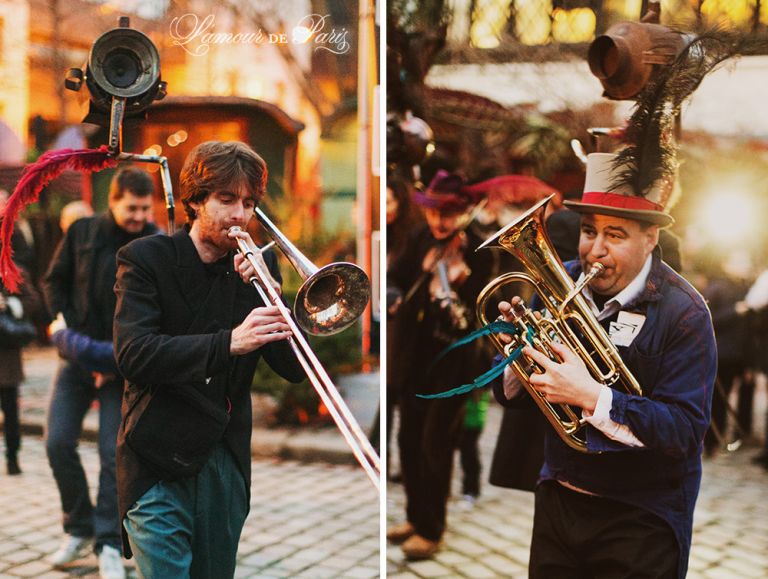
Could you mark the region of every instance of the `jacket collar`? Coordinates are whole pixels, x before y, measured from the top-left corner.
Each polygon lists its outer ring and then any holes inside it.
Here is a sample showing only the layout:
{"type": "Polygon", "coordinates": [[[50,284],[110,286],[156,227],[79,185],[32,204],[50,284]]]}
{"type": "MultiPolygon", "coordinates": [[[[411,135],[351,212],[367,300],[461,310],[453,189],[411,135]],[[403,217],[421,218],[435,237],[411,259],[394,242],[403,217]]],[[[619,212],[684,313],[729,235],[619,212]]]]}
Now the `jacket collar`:
{"type": "MultiPolygon", "coordinates": [[[[662,291],[667,282],[667,272],[669,268],[661,259],[659,252],[657,247],[652,253],[651,268],[644,289],[635,297],[625,304],[622,309],[630,308],[636,308],[642,304],[645,303],[658,301],[662,296],[662,291]]],[[[575,279],[580,277],[582,270],[579,260],[575,260],[568,263],[573,265],[567,268],[575,279]]]]}
{"type": "Polygon", "coordinates": [[[668,268],[662,261],[658,252],[654,250],[652,257],[651,269],[644,289],[638,296],[627,304],[629,306],[636,306],[646,302],[654,302],[662,299],[662,291],[667,281],[665,273],[668,268]]]}
{"type": "MultiPolygon", "coordinates": [[[[176,251],[177,260],[176,265],[180,267],[205,268],[205,264],[202,261],[191,237],[189,234],[190,228],[190,224],[186,224],[179,230],[172,237],[176,251]]],[[[234,252],[229,252],[228,257],[229,264],[227,269],[231,272],[234,271],[233,266],[233,256],[234,252]]]]}
{"type": "Polygon", "coordinates": [[[95,219],[97,219],[96,233],[100,241],[110,240],[117,243],[118,247],[138,238],[157,233],[159,228],[152,223],[146,223],[140,233],[130,233],[121,228],[116,222],[110,209],[104,213],[95,219]]]}
{"type": "Polygon", "coordinates": [[[175,233],[172,238],[176,251],[176,267],[191,268],[199,267],[202,272],[203,265],[196,248],[189,234],[189,225],[185,224],[182,228],[175,233]]]}

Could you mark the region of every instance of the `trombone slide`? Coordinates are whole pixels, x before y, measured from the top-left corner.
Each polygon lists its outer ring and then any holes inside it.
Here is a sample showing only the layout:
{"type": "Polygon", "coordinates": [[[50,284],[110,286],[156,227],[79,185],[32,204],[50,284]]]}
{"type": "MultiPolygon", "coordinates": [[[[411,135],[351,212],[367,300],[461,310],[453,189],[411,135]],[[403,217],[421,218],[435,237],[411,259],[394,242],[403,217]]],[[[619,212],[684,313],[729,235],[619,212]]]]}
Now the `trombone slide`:
{"type": "MultiPolygon", "coordinates": [[[[250,280],[265,304],[276,306],[293,334],[288,340],[289,344],[310,381],[360,464],[378,492],[380,492],[380,459],[317,357],[312,350],[287,306],[283,302],[280,296],[269,282],[269,275],[255,258],[255,252],[262,251],[255,248],[252,241],[237,237],[238,251],[253,265],[255,276],[250,280]]],[[[233,227],[229,231],[241,231],[241,229],[233,227]]]]}

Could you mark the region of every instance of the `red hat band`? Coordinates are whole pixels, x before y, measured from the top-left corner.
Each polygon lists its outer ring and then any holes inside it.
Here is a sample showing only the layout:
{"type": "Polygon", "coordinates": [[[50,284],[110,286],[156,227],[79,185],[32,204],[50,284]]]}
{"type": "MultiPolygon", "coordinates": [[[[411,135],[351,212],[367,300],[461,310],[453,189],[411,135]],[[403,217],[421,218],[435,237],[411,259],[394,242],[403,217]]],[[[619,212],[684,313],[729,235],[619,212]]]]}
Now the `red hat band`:
{"type": "Polygon", "coordinates": [[[662,206],[644,197],[625,195],[615,193],[597,192],[584,192],[582,197],[581,202],[587,204],[599,205],[621,209],[637,210],[664,211],[662,206]]]}

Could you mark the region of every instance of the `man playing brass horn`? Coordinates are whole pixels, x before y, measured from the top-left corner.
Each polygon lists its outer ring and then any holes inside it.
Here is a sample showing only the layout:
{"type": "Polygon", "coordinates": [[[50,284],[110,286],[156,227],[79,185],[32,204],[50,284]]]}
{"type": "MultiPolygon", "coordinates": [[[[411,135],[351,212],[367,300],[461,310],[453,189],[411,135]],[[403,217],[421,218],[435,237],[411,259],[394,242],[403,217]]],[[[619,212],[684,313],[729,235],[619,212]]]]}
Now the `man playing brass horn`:
{"type": "MultiPolygon", "coordinates": [[[[273,369],[287,379],[298,383],[304,375],[285,338],[292,334],[275,306],[265,306],[248,280],[254,269],[235,253],[237,245],[230,227],[245,228],[265,190],[268,171],[262,158],[242,142],[212,142],[201,143],[189,153],[180,176],[181,199],[190,223],[172,236],[152,236],[126,246],[118,253],[117,302],[114,325],[116,361],[126,381],[117,447],[118,501],[126,555],[134,554],[141,578],[182,577],[233,577],[238,541],[249,509],[251,410],[250,388],[258,361],[263,356],[273,369]]],[[[277,287],[281,281],[273,252],[262,254],[277,287]]]]}
{"type": "MultiPolygon", "coordinates": [[[[552,428],[547,428],[544,463],[537,484],[529,573],[530,578],[685,577],[691,541],[693,511],[702,476],[702,443],[709,421],[716,366],[716,350],[710,314],[700,294],[661,260],[656,247],[660,228],[673,222],[662,206],[627,189],[611,191],[612,154],[590,154],[582,202],[565,202],[582,215],[578,261],[566,263],[567,272],[576,280],[598,262],[605,270],[588,284],[582,294],[643,391],[642,397],[595,382],[582,359],[566,347],[555,343],[552,350],[563,360],[559,363],[528,346],[522,352],[544,371],[532,375],[529,383],[552,403],[569,403],[586,421],[586,454],[567,446],[552,428]]],[[[509,367],[493,389],[500,403],[511,406],[532,402],[509,367]]],[[[498,309],[511,321],[511,304],[502,301],[498,309]]]]}

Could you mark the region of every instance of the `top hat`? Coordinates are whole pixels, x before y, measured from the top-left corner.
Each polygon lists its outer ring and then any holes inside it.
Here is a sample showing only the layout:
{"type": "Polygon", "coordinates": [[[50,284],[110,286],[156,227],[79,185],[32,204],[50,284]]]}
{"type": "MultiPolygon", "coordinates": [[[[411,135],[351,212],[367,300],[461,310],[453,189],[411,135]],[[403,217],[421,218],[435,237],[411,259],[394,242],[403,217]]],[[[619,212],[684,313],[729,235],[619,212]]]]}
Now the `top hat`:
{"type": "Polygon", "coordinates": [[[440,169],[423,192],[418,191],[414,192],[414,202],[423,207],[436,209],[442,211],[463,211],[476,202],[475,195],[465,189],[465,180],[460,176],[440,169]]]}
{"type": "Polygon", "coordinates": [[[662,196],[663,184],[659,183],[650,190],[646,196],[637,195],[626,183],[616,187],[612,184],[617,173],[614,163],[617,155],[608,153],[592,153],[587,156],[586,179],[581,202],[567,200],[563,203],[572,210],[582,213],[593,213],[618,217],[654,224],[665,227],[675,222],[659,202],[662,196]]]}

